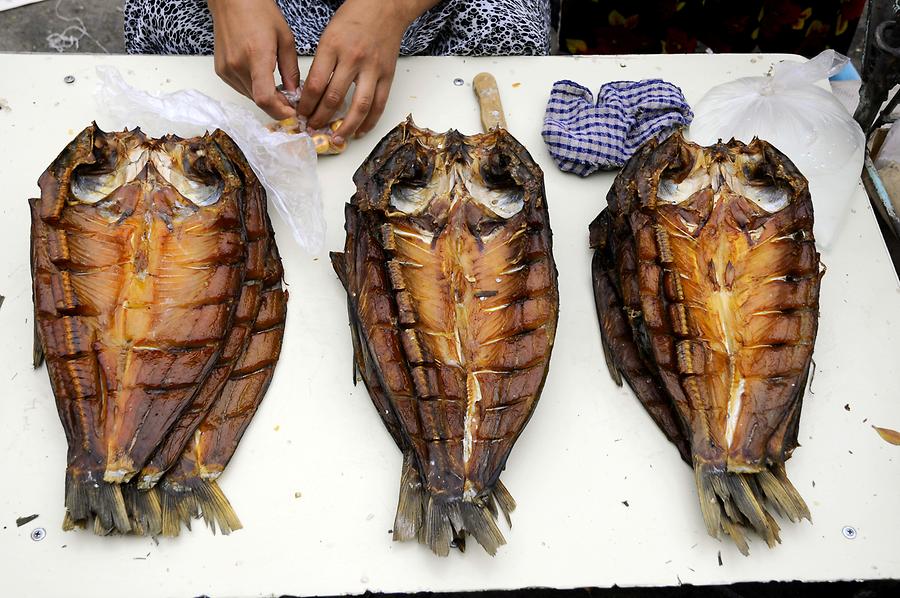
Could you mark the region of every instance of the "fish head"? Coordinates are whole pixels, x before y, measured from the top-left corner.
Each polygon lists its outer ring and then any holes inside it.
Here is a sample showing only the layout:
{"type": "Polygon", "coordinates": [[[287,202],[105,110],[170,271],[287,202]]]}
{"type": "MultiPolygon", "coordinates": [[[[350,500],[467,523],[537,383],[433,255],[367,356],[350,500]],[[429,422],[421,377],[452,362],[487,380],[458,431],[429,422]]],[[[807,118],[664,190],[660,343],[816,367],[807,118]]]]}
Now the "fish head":
{"type": "Polygon", "coordinates": [[[416,127],[410,119],[396,128],[381,141],[355,177],[359,191],[355,199],[360,207],[381,210],[387,217],[407,219],[424,232],[432,234],[454,221],[464,225],[476,238],[488,234],[513,219],[526,217],[530,209],[544,200],[542,173],[522,145],[504,130],[495,130],[488,133],[466,136],[455,130],[440,133],[416,127]]]}
{"type": "Polygon", "coordinates": [[[230,188],[239,188],[241,183],[233,167],[209,135],[187,140],[171,135],[156,139],[148,137],[138,128],[108,134],[93,123],[79,134],[59,155],[40,181],[41,188],[49,187],[58,200],[46,207],[60,213],[64,206],[92,206],[114,217],[133,212],[137,199],[146,195],[151,201],[162,200],[168,205],[165,211],[179,210],[191,212],[217,204],[230,188]]]}
{"type": "Polygon", "coordinates": [[[805,226],[813,221],[807,181],[790,160],[769,143],[755,138],[749,145],[734,139],[705,148],[686,141],[680,133],[675,133],[661,145],[653,160],[644,166],[638,177],[642,208],[661,213],[664,223],[672,229],[698,237],[706,231],[711,234],[724,231],[736,235],[758,236],[770,221],[801,220],[805,226]]]}

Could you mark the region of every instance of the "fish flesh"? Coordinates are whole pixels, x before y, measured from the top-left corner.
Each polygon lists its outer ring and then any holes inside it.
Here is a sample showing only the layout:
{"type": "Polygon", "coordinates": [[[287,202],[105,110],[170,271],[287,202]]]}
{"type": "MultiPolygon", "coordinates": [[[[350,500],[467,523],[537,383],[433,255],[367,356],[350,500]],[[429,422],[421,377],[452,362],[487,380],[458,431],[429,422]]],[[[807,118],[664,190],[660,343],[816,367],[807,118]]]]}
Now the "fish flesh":
{"type": "Polygon", "coordinates": [[[522,145],[503,129],[467,137],[454,130],[441,134],[416,127],[410,118],[384,137],[353,177],[357,190],[345,210],[345,251],[331,254],[332,264],[346,291],[354,356],[354,382],[359,373],[388,431],[403,453],[400,494],[393,534],[396,541],[417,539],[438,555],[447,555],[452,544],[462,549],[469,534],[491,555],[506,542],[496,522],[499,508],[507,518],[515,503],[499,479],[514,444],[532,414],[546,378],[557,325],[558,289],[542,172],[522,145]]]}
{"type": "Polygon", "coordinates": [[[764,140],[755,139],[748,145],[734,140],[704,148],[687,141],[677,132],[661,143],[648,142],[628,161],[607,195],[607,206],[590,225],[593,285],[605,357],[615,383],[627,382],[653,420],[693,468],[702,512],[710,536],[729,535],[744,554],[748,553],[747,532],[752,530],[772,546],[780,541],[774,512],[794,521],[811,518],[807,506],[786,475],[785,462],[796,447],[802,401],[817,332],[820,282],[824,273],[813,235],[813,208],[807,181],[786,156],[764,140]]]}
{"type": "MultiPolygon", "coordinates": [[[[209,444],[200,461],[220,474],[269,383],[234,391],[244,377],[269,378],[279,354],[285,313],[281,306],[287,298],[281,289],[281,269],[263,190],[239,149],[222,131],[186,140],[171,135],[153,140],[138,129],[107,134],[92,123],[67,146],[40,177],[41,197],[30,200],[32,220],[31,250],[35,315],[35,367],[45,360],[68,444],[65,529],[92,525],[96,533],[161,533],[163,519],[182,520],[165,512],[157,486],[188,454],[198,455],[198,446],[209,444]],[[236,403],[248,408],[242,428],[231,414],[236,403]],[[259,327],[263,314],[269,316],[265,330],[259,327]]],[[[241,526],[213,477],[204,469],[190,481],[202,495],[203,516],[226,532],[241,526]]]]}

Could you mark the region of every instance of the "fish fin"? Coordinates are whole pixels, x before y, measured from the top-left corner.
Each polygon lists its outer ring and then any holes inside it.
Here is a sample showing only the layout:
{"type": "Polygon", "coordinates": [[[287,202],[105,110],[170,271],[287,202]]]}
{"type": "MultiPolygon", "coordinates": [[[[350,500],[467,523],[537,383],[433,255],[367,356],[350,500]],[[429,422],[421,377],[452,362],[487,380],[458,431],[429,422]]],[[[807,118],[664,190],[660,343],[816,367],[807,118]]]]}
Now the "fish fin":
{"type": "Polygon", "coordinates": [[[449,510],[450,506],[448,503],[435,501],[433,496],[428,498],[425,521],[423,543],[427,544],[434,553],[439,556],[448,556],[452,535],[452,531],[449,516],[449,510]]]}
{"type": "Polygon", "coordinates": [[[603,209],[590,225],[590,247],[595,250],[591,266],[594,283],[595,303],[598,319],[601,325],[601,342],[605,360],[609,373],[617,386],[623,386],[623,380],[607,338],[607,330],[604,325],[604,319],[608,317],[613,304],[620,304],[621,300],[612,282],[612,273],[605,262],[607,257],[610,233],[611,219],[608,209],[603,209]],[[598,284],[597,279],[604,276],[609,277],[609,285],[598,284]]]}
{"type": "Polygon", "coordinates": [[[352,346],[353,348],[353,362],[352,369],[354,386],[356,386],[359,380],[366,378],[367,372],[364,354],[362,348],[358,327],[358,320],[355,315],[355,311],[349,296],[347,302],[350,325],[352,346]]]}
{"type": "Polygon", "coordinates": [[[67,471],[65,496],[66,516],[63,523],[63,529],[68,530],[78,527],[84,527],[93,520],[94,531],[101,535],[112,533],[126,534],[131,531],[131,525],[123,495],[119,484],[90,480],[67,471]]]}
{"type": "Polygon", "coordinates": [[[496,501],[500,508],[509,527],[512,526],[510,514],[516,507],[516,502],[502,482],[498,479],[493,489],[491,496],[496,501]]]}
{"type": "Polygon", "coordinates": [[[606,339],[602,334],[601,337],[601,342],[606,364],[611,377],[617,386],[621,387],[623,384],[623,379],[620,371],[614,362],[612,352],[606,339]]]}
{"type": "Polygon", "coordinates": [[[783,466],[773,465],[759,472],[750,473],[728,472],[705,463],[695,462],[694,468],[701,509],[708,532],[712,537],[720,538],[723,532],[733,540],[742,554],[747,555],[749,550],[745,532],[752,530],[764,540],[770,548],[780,543],[780,527],[770,511],[775,512],[793,522],[810,517],[808,508],[802,498],[787,478],[783,466]]]}
{"type": "Polygon", "coordinates": [[[329,255],[333,268],[345,290],[348,292],[347,303],[350,326],[353,346],[353,354],[352,375],[353,385],[356,386],[361,376],[364,376],[363,370],[364,366],[361,353],[359,336],[356,327],[357,321],[349,293],[349,274],[347,270],[347,257],[345,253],[335,252],[330,252],[329,255]]]}
{"type": "Polygon", "coordinates": [[[178,536],[182,523],[190,530],[192,520],[202,518],[215,535],[217,529],[223,536],[242,528],[242,524],[216,481],[197,478],[191,478],[175,482],[164,481],[159,487],[162,497],[162,536],[178,536]]]}
{"type": "Polygon", "coordinates": [[[641,346],[641,339],[647,337],[642,332],[642,317],[632,310],[626,310],[615,282],[615,273],[606,262],[609,258],[597,249],[592,260],[592,278],[596,310],[600,327],[602,346],[607,367],[611,377],[618,386],[622,386],[623,380],[632,388],[638,400],[663,433],[678,449],[681,456],[687,463],[691,464],[691,451],[679,417],[659,378],[658,368],[652,360],[651,349],[641,346]]]}
{"type": "Polygon", "coordinates": [[[394,541],[401,542],[415,539],[421,544],[426,544],[437,556],[448,556],[452,546],[465,553],[467,534],[473,537],[493,557],[501,546],[507,543],[497,524],[498,505],[509,525],[509,513],[516,508],[516,503],[503,484],[498,480],[492,491],[484,498],[478,498],[473,501],[465,500],[443,500],[429,495],[422,483],[412,453],[406,452],[403,456],[403,467],[400,477],[400,499],[397,504],[397,513],[394,519],[394,541]]]}
{"type": "Polygon", "coordinates": [[[506,544],[506,541],[498,526],[495,518],[483,502],[470,502],[465,500],[458,503],[463,525],[462,530],[473,536],[489,555],[494,556],[499,546],[506,544]]]}
{"type": "Polygon", "coordinates": [[[182,523],[189,529],[191,520],[200,516],[199,509],[193,492],[181,485],[164,480],[162,484],[158,485],[161,501],[161,521],[162,525],[161,532],[164,537],[177,537],[180,533],[182,523]]]}
{"type": "Polygon", "coordinates": [[[764,495],[772,504],[776,506],[780,514],[793,522],[798,522],[803,519],[812,521],[810,512],[805,502],[788,478],[783,465],[773,465],[756,475],[756,479],[764,495]]]}
{"type": "Polygon", "coordinates": [[[44,351],[39,335],[36,317],[34,322],[33,351],[33,365],[34,369],[40,368],[44,360],[44,351]]]}
{"type": "Polygon", "coordinates": [[[451,546],[465,550],[465,535],[472,535],[491,557],[495,555],[498,547],[506,542],[487,506],[482,503],[459,500],[448,501],[430,496],[427,502],[425,518],[423,542],[438,556],[448,556],[451,546]]]}
{"type": "Polygon", "coordinates": [[[466,535],[471,535],[491,557],[495,555],[499,546],[504,545],[506,541],[498,526],[488,506],[481,500],[443,500],[430,495],[427,500],[424,522],[424,536],[423,541],[437,556],[448,556],[451,545],[464,550],[466,535]]]}
{"type": "Polygon", "coordinates": [[[160,535],[162,531],[162,509],[160,501],[159,492],[154,488],[145,491],[140,489],[133,483],[122,485],[122,492],[128,512],[133,534],[137,535],[156,536],[160,535]]]}
{"type": "Polygon", "coordinates": [[[495,555],[499,546],[504,545],[506,541],[497,524],[498,506],[509,524],[509,513],[515,509],[515,502],[503,484],[498,481],[492,492],[485,497],[472,500],[444,500],[429,495],[422,482],[411,452],[405,452],[401,476],[399,500],[393,530],[393,540],[398,541],[409,541],[414,539],[428,546],[437,556],[448,556],[451,547],[455,547],[464,553],[466,546],[466,536],[471,535],[491,556],[495,555]]]}
{"type": "Polygon", "coordinates": [[[341,252],[330,252],[329,255],[332,266],[343,286],[347,291],[349,288],[349,281],[346,260],[346,254],[341,252]]]}
{"type": "Polygon", "coordinates": [[[72,516],[70,512],[66,511],[63,522],[62,527],[63,531],[71,531],[77,529],[86,529],[86,520],[75,520],[72,516]]]}
{"type": "Polygon", "coordinates": [[[202,480],[196,491],[198,495],[198,500],[203,518],[214,534],[217,525],[220,533],[227,535],[243,527],[232,506],[215,480],[202,480]]]}
{"type": "Polygon", "coordinates": [[[409,452],[405,452],[403,458],[398,505],[393,528],[393,541],[409,541],[415,539],[420,539],[425,513],[425,495],[419,474],[415,467],[413,455],[409,452]]]}

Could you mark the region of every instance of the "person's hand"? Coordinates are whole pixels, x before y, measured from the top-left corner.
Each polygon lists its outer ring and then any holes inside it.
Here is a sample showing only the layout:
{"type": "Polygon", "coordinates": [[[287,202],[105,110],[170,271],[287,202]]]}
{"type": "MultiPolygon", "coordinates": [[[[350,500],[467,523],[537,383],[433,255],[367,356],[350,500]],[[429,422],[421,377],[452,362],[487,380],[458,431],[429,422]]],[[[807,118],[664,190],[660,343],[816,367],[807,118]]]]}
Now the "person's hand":
{"type": "Polygon", "coordinates": [[[214,24],[214,61],[216,74],[237,91],[248,97],[273,118],[282,119],[295,115],[295,111],[283,95],[276,90],[273,73],[277,64],[284,88],[290,91],[296,90],[299,82],[299,69],[293,34],[274,0],[207,0],[214,24]]]}
{"type": "Polygon", "coordinates": [[[342,104],[350,85],[355,82],[356,86],[349,111],[340,127],[335,132],[335,141],[340,143],[352,135],[360,136],[373,128],[383,112],[389,93],[404,32],[415,19],[429,8],[437,4],[437,0],[346,0],[337,11],[321,36],[316,54],[303,88],[297,110],[298,114],[307,118],[311,128],[323,128],[342,104]]]}

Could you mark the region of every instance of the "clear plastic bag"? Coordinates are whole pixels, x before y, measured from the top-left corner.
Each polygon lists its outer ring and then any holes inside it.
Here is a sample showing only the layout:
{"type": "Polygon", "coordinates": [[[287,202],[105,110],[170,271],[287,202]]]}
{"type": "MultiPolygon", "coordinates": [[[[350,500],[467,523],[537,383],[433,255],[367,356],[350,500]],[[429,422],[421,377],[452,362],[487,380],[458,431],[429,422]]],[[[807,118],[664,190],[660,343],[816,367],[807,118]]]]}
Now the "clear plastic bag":
{"type": "Polygon", "coordinates": [[[316,152],[312,141],[306,133],[272,132],[250,111],[235,105],[218,101],[192,89],[163,94],[148,93],[126,83],[116,68],[101,65],[97,70],[99,84],[95,93],[95,100],[103,115],[102,124],[110,128],[130,128],[138,126],[150,135],[159,136],[170,132],[188,138],[219,128],[228,133],[242,150],[267,191],[267,195],[291,230],[296,241],[307,253],[318,254],[324,245],[325,225],[316,165],[316,152]]]}
{"type": "MultiPolygon", "coordinates": [[[[317,129],[308,128],[305,118],[299,115],[275,122],[269,125],[269,129],[291,133],[304,132],[308,134],[313,141],[317,154],[322,155],[334,155],[342,153],[347,147],[346,139],[340,143],[335,141],[334,134],[339,128],[349,110],[352,97],[356,84],[352,82],[343,103],[332,117],[331,121],[324,127],[317,129]]],[[[298,88],[293,91],[286,91],[279,85],[277,89],[281,92],[292,106],[297,106],[305,81],[300,80],[298,88]]]]}
{"type": "Polygon", "coordinates": [[[689,138],[698,143],[706,145],[733,138],[749,143],[754,136],[767,140],[788,156],[809,181],[815,212],[815,232],[818,243],[826,247],[835,239],[846,217],[853,194],[858,185],[865,151],[865,138],[859,126],[834,95],[816,84],[841,70],[849,59],[831,50],[827,50],[805,63],[785,61],[775,65],[771,74],[763,77],[745,77],[714,87],[694,107],[695,116],[688,133],[689,138]]]}

